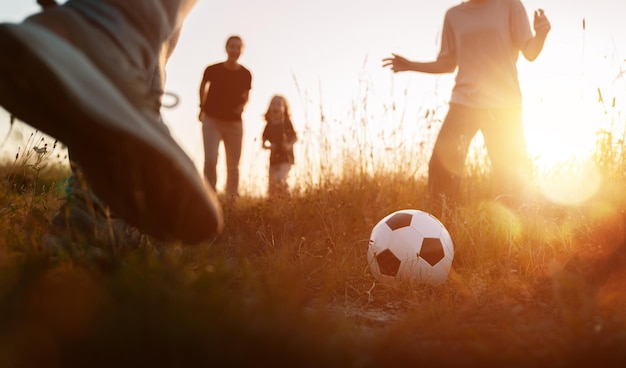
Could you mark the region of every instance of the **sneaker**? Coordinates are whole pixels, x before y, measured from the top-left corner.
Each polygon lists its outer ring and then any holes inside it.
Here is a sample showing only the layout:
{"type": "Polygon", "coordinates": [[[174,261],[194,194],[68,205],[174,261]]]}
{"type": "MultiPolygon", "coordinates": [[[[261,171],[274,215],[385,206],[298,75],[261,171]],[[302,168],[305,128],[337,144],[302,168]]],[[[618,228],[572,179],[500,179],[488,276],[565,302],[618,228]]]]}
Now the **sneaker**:
{"type": "Polygon", "coordinates": [[[4,50],[0,62],[0,104],[19,119],[65,143],[73,151],[73,159],[79,162],[95,194],[123,219],[158,239],[177,240],[190,244],[202,242],[220,232],[223,226],[222,212],[214,192],[206,185],[194,164],[159,120],[158,97],[150,96],[148,80],[137,80],[136,69],[110,38],[73,10],[60,6],[40,14],[38,18],[18,24],[0,24],[0,49],[4,50]]]}

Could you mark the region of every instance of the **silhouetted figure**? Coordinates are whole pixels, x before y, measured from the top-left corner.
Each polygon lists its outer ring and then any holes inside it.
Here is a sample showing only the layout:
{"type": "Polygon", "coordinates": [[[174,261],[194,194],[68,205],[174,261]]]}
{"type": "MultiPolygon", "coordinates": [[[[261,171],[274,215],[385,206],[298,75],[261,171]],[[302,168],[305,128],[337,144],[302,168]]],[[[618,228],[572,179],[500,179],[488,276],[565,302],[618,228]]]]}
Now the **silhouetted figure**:
{"type": "Polygon", "coordinates": [[[289,189],[287,180],[291,169],[294,163],[294,155],[293,146],[297,141],[297,135],[292,123],[288,102],[283,96],[275,95],[271,100],[267,111],[264,116],[266,121],[266,125],[262,134],[262,147],[270,150],[268,181],[268,195],[272,197],[275,196],[288,194],[289,189]]]}
{"type": "Polygon", "coordinates": [[[200,112],[199,119],[203,124],[203,136],[205,156],[204,174],[212,188],[216,190],[217,174],[216,170],[220,143],[223,142],[226,159],[227,174],[226,187],[226,194],[230,197],[237,197],[239,184],[239,165],[242,151],[243,129],[242,113],[248,101],[252,80],[251,72],[238,62],[240,56],[243,49],[243,40],[238,36],[230,36],[226,42],[227,60],[207,67],[204,72],[199,91],[200,103],[200,112]]]}
{"type": "Polygon", "coordinates": [[[491,163],[499,194],[521,195],[529,170],[522,118],[522,99],[516,65],[520,51],[529,61],[535,60],[542,50],[551,25],[541,9],[534,12],[534,36],[526,11],[520,0],[469,0],[451,8],[445,14],[440,52],[436,60],[431,62],[415,62],[395,54],[383,60],[383,66],[389,66],[394,72],[411,71],[427,73],[450,73],[457,71],[456,82],[451,95],[449,109],[437,138],[429,164],[428,185],[430,197],[437,201],[444,199],[453,202],[458,199],[460,183],[469,146],[478,131],[482,132],[491,163]]]}

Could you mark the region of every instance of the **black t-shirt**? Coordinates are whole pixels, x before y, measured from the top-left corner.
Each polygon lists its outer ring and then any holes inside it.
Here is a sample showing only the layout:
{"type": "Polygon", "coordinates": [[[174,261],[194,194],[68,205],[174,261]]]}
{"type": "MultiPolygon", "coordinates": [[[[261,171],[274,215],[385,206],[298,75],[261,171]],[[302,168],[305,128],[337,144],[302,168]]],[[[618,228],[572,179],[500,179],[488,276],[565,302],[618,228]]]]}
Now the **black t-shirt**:
{"type": "Polygon", "coordinates": [[[283,124],[275,124],[267,123],[262,134],[263,142],[268,141],[271,143],[270,164],[287,163],[294,164],[294,154],[293,149],[285,150],[281,147],[284,142],[296,142],[297,136],[292,123],[290,120],[286,120],[283,124]]]}
{"type": "Polygon", "coordinates": [[[243,95],[251,89],[251,83],[252,77],[250,71],[242,66],[235,70],[226,69],[224,61],[207,67],[204,72],[201,86],[203,86],[208,82],[210,83],[208,92],[203,105],[202,110],[209,115],[221,119],[231,121],[241,120],[241,114],[236,111],[236,108],[245,102],[243,95]]]}

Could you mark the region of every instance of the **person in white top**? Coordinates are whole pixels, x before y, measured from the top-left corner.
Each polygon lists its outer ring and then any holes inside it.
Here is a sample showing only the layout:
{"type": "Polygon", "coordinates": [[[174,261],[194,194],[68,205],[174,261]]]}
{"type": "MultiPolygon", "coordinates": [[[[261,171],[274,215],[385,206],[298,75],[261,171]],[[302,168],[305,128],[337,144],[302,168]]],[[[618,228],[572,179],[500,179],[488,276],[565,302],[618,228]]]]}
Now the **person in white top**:
{"type": "Polygon", "coordinates": [[[497,192],[515,197],[521,194],[529,171],[529,167],[522,118],[522,98],[516,65],[520,51],[529,62],[535,60],[541,52],[551,26],[542,9],[534,11],[534,35],[531,29],[527,12],[520,0],[469,0],[449,9],[445,14],[440,51],[435,61],[427,62],[412,61],[396,54],[383,60],[383,67],[390,67],[393,72],[413,71],[427,73],[457,73],[448,111],[437,138],[429,164],[428,184],[429,196],[437,201],[445,198],[448,204],[458,201],[460,194],[460,183],[469,146],[474,136],[481,131],[491,161],[497,192]]]}

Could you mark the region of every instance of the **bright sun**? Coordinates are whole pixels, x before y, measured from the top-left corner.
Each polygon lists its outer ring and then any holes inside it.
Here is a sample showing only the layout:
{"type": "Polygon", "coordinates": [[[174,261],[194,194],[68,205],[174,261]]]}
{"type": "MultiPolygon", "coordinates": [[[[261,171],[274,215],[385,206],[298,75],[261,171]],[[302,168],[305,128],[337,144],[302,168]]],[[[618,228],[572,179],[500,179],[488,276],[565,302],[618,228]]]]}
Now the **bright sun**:
{"type": "Polygon", "coordinates": [[[600,117],[594,113],[593,107],[585,103],[561,100],[552,102],[547,101],[527,108],[525,112],[525,129],[528,148],[530,154],[540,166],[550,167],[564,161],[568,161],[574,158],[582,158],[587,156],[593,151],[597,131],[599,127],[596,121],[600,117]]]}
{"type": "Polygon", "coordinates": [[[526,104],[524,114],[526,137],[529,152],[538,171],[538,184],[544,194],[550,199],[560,203],[572,204],[581,203],[593,195],[601,185],[601,177],[596,173],[595,168],[584,163],[594,151],[598,132],[605,124],[607,118],[602,105],[598,101],[597,91],[588,88],[584,89],[567,80],[551,81],[549,88],[553,91],[543,91],[540,96],[550,96],[537,98],[539,94],[525,99],[526,104]]]}

